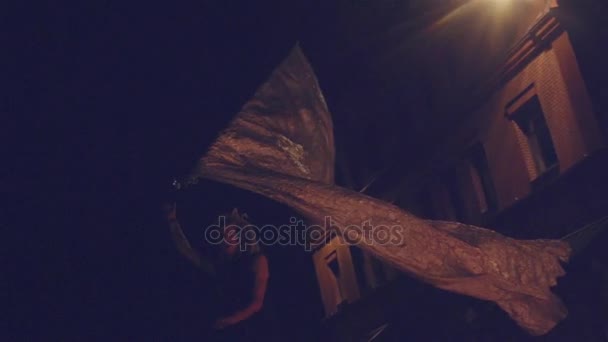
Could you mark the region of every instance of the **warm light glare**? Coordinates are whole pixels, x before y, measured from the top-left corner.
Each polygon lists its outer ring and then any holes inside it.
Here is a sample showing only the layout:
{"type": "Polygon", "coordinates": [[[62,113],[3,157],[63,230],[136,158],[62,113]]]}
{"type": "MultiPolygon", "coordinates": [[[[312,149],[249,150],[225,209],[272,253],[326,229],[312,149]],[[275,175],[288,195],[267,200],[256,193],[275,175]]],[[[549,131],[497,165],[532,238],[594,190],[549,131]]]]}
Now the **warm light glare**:
{"type": "Polygon", "coordinates": [[[494,3],[497,7],[502,9],[507,7],[511,4],[517,0],[488,0],[494,3]]]}

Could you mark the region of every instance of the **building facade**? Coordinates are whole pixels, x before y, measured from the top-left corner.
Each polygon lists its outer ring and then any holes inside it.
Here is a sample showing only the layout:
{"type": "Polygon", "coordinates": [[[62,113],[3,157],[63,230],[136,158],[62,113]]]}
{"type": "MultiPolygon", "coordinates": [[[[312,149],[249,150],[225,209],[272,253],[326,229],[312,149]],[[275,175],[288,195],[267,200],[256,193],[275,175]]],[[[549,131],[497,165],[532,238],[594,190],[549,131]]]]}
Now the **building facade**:
{"type": "MultiPolygon", "coordinates": [[[[608,152],[606,143],[608,139],[605,78],[589,71],[603,59],[590,48],[604,37],[605,32],[581,29],[575,25],[582,19],[575,16],[594,12],[590,5],[575,13],[567,0],[562,5],[552,2],[544,8],[511,49],[501,65],[475,91],[467,108],[453,113],[462,117],[425,163],[421,163],[404,179],[391,179],[396,190],[384,198],[424,218],[450,220],[493,228],[507,235],[519,238],[560,238],[608,214],[608,152]]],[[[314,254],[314,261],[326,314],[326,328],[346,340],[345,335],[371,337],[389,322],[395,325],[395,303],[404,303],[397,298],[410,281],[394,281],[399,277],[395,271],[355,247],[344,245],[337,237],[314,254]]],[[[595,244],[580,262],[573,266],[588,270],[581,273],[576,267],[573,272],[579,274],[578,282],[599,280],[593,283],[599,290],[591,295],[606,302],[608,259],[602,249],[595,244]]],[[[580,336],[587,336],[592,341],[600,330],[608,337],[608,313],[600,307],[590,317],[583,313],[584,302],[566,294],[565,302],[571,308],[572,326],[578,325],[580,336]],[[581,321],[594,323],[581,327],[581,321]]],[[[585,291],[574,280],[566,281],[567,292],[585,291]]],[[[568,327],[557,332],[561,336],[577,329],[568,327]]]]}

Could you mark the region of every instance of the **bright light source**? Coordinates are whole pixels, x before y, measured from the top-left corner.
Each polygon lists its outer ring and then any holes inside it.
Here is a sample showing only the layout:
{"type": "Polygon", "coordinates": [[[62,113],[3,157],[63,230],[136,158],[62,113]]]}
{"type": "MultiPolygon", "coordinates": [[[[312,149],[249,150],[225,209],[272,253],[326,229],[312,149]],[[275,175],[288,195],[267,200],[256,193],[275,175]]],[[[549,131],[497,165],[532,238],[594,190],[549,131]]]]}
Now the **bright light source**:
{"type": "Polygon", "coordinates": [[[493,2],[496,7],[500,9],[504,9],[508,7],[512,4],[518,0],[489,0],[487,1],[493,2]]]}

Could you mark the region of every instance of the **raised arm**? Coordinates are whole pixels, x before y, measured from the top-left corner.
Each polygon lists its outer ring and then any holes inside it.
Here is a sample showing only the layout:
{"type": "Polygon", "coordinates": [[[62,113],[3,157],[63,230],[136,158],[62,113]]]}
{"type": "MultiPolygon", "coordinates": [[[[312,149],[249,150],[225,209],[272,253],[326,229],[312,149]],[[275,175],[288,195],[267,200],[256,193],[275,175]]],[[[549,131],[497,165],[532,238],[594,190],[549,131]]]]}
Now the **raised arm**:
{"type": "Polygon", "coordinates": [[[174,203],[166,205],[165,209],[166,217],[170,230],[172,238],[180,254],[204,271],[211,274],[213,273],[213,269],[210,263],[205,259],[194,249],[191,246],[181,227],[176,215],[176,205],[174,203]]]}
{"type": "Polygon", "coordinates": [[[216,328],[222,329],[228,326],[236,324],[249,318],[262,309],[267,288],[269,274],[269,270],[267,258],[263,255],[259,255],[256,259],[253,265],[253,271],[255,274],[255,282],[252,295],[252,299],[248,306],[224,318],[219,319],[216,323],[216,328]]]}

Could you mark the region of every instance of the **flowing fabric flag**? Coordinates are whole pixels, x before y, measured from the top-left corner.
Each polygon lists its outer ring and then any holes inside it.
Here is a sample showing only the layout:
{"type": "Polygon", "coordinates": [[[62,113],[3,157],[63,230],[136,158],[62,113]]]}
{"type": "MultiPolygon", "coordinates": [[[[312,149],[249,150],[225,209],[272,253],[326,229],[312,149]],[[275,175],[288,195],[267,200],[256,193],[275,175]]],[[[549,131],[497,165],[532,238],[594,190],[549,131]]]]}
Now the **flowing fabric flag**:
{"type": "Polygon", "coordinates": [[[344,232],[345,226],[363,226],[371,222],[371,227],[401,227],[402,242],[390,244],[365,243],[365,237],[358,246],[400,270],[420,280],[442,289],[494,302],[504,310],[523,328],[533,335],[544,335],[566,316],[567,312],[560,299],[549,290],[556,284],[556,279],[565,273],[560,264],[570,257],[570,247],[566,242],[555,240],[516,240],[490,230],[454,222],[423,220],[389,203],[334,185],[334,144],[332,120],[314,72],[300,48],[296,46],[270,77],[244,106],[201,159],[193,172],[180,181],[185,186],[195,183],[201,178],[222,182],[260,194],[291,207],[312,223],[322,225],[329,216],[338,232],[344,232]]]}

